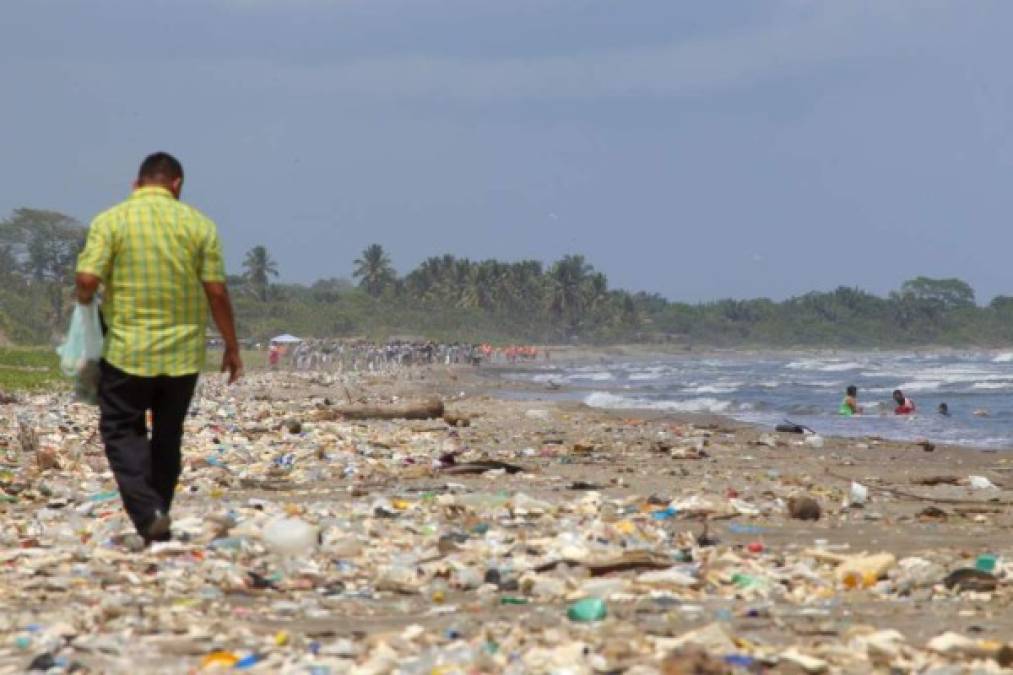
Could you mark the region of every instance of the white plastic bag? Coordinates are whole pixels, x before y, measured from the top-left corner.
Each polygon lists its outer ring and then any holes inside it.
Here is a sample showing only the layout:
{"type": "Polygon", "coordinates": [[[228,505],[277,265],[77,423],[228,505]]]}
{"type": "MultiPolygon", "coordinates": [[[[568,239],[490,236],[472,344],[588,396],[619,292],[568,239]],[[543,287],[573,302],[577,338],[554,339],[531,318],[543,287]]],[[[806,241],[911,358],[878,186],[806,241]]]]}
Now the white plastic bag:
{"type": "Polygon", "coordinates": [[[865,504],[868,498],[868,488],[860,483],[852,481],[850,487],[850,505],[855,506],[861,506],[865,504]]]}
{"type": "Polygon", "coordinates": [[[986,477],[977,475],[972,475],[968,477],[968,484],[973,489],[995,489],[998,487],[986,477]]]}
{"type": "Polygon", "coordinates": [[[88,305],[77,304],[74,309],[66,339],[56,350],[60,357],[60,368],[66,376],[75,378],[75,393],[80,401],[95,405],[97,401],[99,370],[98,366],[103,350],[103,339],[97,303],[93,302],[88,305]]]}

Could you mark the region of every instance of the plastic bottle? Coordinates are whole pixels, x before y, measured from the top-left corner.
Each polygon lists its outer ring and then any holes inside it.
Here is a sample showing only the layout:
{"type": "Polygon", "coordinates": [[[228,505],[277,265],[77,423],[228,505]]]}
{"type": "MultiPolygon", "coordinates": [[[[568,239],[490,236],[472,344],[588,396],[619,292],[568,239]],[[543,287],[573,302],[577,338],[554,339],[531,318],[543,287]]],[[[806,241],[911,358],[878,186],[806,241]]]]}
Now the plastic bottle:
{"type": "Polygon", "coordinates": [[[243,541],[243,537],[221,537],[211,541],[208,546],[213,549],[220,550],[226,550],[237,551],[242,548],[243,541]]]}
{"type": "Polygon", "coordinates": [[[749,589],[758,587],[762,585],[762,581],[758,578],[748,574],[740,573],[734,573],[731,580],[734,585],[741,589],[749,589]]]}
{"type": "Polygon", "coordinates": [[[678,514],[678,510],[674,507],[670,506],[662,510],[653,511],[650,517],[654,520],[666,520],[674,517],[678,514]]]}
{"type": "Polygon", "coordinates": [[[232,667],[239,661],[239,657],[232,652],[220,651],[216,651],[207,655],[202,659],[201,668],[232,667]]]}
{"type": "Polygon", "coordinates": [[[240,659],[234,664],[234,668],[238,670],[246,670],[254,667],[262,658],[258,653],[252,653],[240,659]]]}
{"type": "Polygon", "coordinates": [[[429,591],[430,598],[433,603],[440,604],[445,603],[448,590],[448,586],[444,580],[437,578],[430,584],[429,591]]]}
{"type": "Polygon", "coordinates": [[[849,590],[869,588],[873,586],[877,582],[878,576],[874,571],[865,571],[854,570],[845,573],[842,580],[844,587],[849,590]]]}
{"type": "Polygon", "coordinates": [[[599,621],[603,619],[607,616],[607,607],[605,601],[599,598],[586,598],[576,602],[569,607],[567,611],[567,616],[571,621],[585,623],[599,621]]]}
{"type": "Polygon", "coordinates": [[[896,565],[896,559],[892,554],[884,552],[875,554],[853,556],[844,560],[837,568],[836,573],[839,580],[847,588],[867,588],[872,586],[892,568],[896,565]]]}

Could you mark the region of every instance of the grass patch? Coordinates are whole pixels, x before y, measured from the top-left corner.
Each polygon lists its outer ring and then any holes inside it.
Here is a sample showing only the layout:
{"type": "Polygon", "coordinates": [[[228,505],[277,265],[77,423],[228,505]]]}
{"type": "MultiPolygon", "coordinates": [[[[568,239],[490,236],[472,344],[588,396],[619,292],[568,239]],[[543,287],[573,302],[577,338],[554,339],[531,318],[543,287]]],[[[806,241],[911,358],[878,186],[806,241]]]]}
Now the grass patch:
{"type": "Polygon", "coordinates": [[[11,392],[16,391],[37,391],[68,387],[71,381],[60,373],[58,357],[52,348],[15,348],[0,348],[0,390],[11,392]]]}
{"type": "MultiPolygon", "coordinates": [[[[0,348],[0,391],[9,392],[23,391],[28,392],[63,389],[72,385],[72,379],[63,376],[59,368],[59,358],[53,349],[38,347],[15,347],[11,348],[0,348]]],[[[249,371],[264,370],[267,364],[267,351],[243,350],[242,355],[245,368],[249,371]]],[[[208,349],[204,373],[217,373],[220,368],[222,354],[220,350],[208,349]]]]}

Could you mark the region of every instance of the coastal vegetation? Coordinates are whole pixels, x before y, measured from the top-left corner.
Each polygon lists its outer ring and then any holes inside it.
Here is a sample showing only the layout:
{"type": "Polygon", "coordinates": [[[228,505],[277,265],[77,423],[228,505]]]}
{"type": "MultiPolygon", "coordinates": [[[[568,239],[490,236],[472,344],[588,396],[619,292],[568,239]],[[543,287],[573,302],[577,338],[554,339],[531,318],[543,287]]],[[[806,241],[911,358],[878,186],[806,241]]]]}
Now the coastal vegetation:
{"type": "MultiPolygon", "coordinates": [[[[353,279],[327,278],[308,285],[275,282],[281,270],[265,246],[256,246],[245,255],[242,275],[230,277],[241,333],[253,343],[283,331],[307,337],[414,337],[456,341],[587,343],[652,342],[691,347],[900,347],[930,345],[965,346],[1000,346],[1013,344],[1013,296],[998,296],[985,305],[979,304],[970,285],[958,279],[915,278],[885,297],[846,286],[827,292],[812,292],[779,302],[767,299],[727,300],[695,304],[672,301],[656,294],[610,288],[607,277],[581,255],[568,255],[546,266],[542,261],[475,261],[450,255],[429,258],[404,275],[398,275],[382,245],[373,243],[353,259],[353,279]]],[[[48,344],[63,328],[71,305],[74,261],[84,241],[85,227],[68,216],[50,211],[19,209],[0,222],[0,340],[20,344],[48,344]]]]}
{"type": "Polygon", "coordinates": [[[68,381],[59,370],[58,358],[54,350],[37,347],[20,347],[6,348],[0,347],[0,402],[8,393],[16,391],[33,391],[48,390],[67,386],[68,381]]]}

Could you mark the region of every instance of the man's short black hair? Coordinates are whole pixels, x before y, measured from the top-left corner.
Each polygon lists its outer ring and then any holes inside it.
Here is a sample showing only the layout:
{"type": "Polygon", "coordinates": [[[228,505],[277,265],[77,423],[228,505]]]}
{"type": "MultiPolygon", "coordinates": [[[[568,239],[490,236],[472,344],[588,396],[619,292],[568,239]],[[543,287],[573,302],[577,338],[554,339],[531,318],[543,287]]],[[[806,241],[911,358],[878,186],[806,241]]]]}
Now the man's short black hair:
{"type": "Polygon", "coordinates": [[[857,396],[857,386],[853,385],[849,385],[846,390],[846,394],[853,397],[857,396]]]}
{"type": "Polygon", "coordinates": [[[156,152],[145,158],[140,167],[138,174],[138,180],[143,183],[154,182],[163,182],[170,183],[183,177],[183,168],[179,160],[166,152],[156,152]]]}

